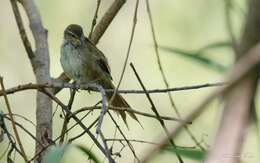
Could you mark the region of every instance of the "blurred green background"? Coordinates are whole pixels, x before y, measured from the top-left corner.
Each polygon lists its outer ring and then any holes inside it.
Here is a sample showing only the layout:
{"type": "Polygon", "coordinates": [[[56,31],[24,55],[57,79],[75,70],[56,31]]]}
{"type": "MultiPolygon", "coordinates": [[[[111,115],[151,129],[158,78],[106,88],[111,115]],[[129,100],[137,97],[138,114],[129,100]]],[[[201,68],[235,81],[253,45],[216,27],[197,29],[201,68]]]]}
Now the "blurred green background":
{"type": "MultiPolygon", "coordinates": [[[[151,0],[151,6],[158,42],[162,46],[172,47],[189,51],[194,51],[212,43],[229,40],[225,23],[224,1],[218,0],[188,0],[184,1],[178,0],[151,0]]],[[[51,76],[56,77],[63,71],[59,62],[60,48],[63,36],[63,31],[67,25],[74,23],[82,25],[86,36],[89,32],[97,1],[91,0],[35,0],[41,14],[43,23],[48,32],[51,67],[51,76]]],[[[35,81],[31,66],[20,38],[9,0],[2,0],[0,7],[0,75],[4,77],[5,84],[7,88],[35,81]]],[[[134,63],[147,89],[164,88],[164,86],[158,67],[154,50],[150,26],[145,6],[145,1],[140,1],[137,25],[132,49],[129,60],[134,63]]],[[[115,85],[119,79],[130,38],[135,1],[128,0],[101,39],[98,46],[106,55],[110,64],[115,85]]],[[[223,73],[186,57],[162,50],[160,52],[164,69],[171,87],[195,85],[220,81],[223,73]]],[[[214,137],[221,113],[221,103],[217,100],[210,105],[205,113],[190,126],[197,139],[206,141],[204,142],[209,145],[214,137]]],[[[125,127],[120,119],[118,120],[128,138],[138,139],[157,142],[164,133],[158,121],[144,117],[140,117],[144,130],[135,122],[129,118],[130,130],[125,127]]],[[[9,95],[11,106],[15,113],[23,115],[35,122],[35,91],[30,90],[9,95]]],[[[174,101],[182,115],[189,113],[195,104],[204,99],[212,88],[187,91],[173,92],[174,101]]],[[[246,131],[249,135],[246,141],[244,152],[242,159],[244,163],[255,163],[260,161],[258,153],[256,134],[253,126],[246,131]]],[[[232,65],[234,58],[231,48],[222,48],[205,52],[204,56],[227,67],[232,65]]],[[[232,15],[235,33],[238,37],[241,32],[244,15],[246,11],[245,0],[236,0],[236,8],[232,11],[232,15]]],[[[100,98],[100,94],[81,91],[77,95],[73,106],[74,110],[81,107],[94,105],[100,98]]],[[[152,98],[161,114],[176,117],[175,113],[171,107],[167,94],[152,94],[152,98]]],[[[123,95],[133,108],[145,112],[151,112],[149,103],[145,95],[123,95]]],[[[121,87],[123,89],[141,89],[131,69],[128,65],[121,87]]],[[[74,161],[79,162],[88,160],[81,152],[72,149],[67,151],[62,162],[67,163],[74,161]]],[[[34,153],[34,141],[23,132],[20,132],[28,156],[32,157],[34,153]]],[[[177,162],[176,157],[173,153],[164,152],[151,162],[177,162]]],[[[107,138],[113,138],[115,127],[107,116],[104,122],[104,133],[107,138]]],[[[196,146],[186,133],[182,132],[178,137],[176,143],[181,146],[196,146]]],[[[59,135],[63,121],[59,117],[60,107],[53,119],[54,138],[59,135]]],[[[138,157],[142,156],[151,145],[138,143],[133,143],[138,157]]],[[[129,149],[125,148],[122,153],[122,158],[118,158],[117,162],[133,162],[133,157],[129,149]]],[[[73,143],[83,145],[89,148],[93,145],[88,136],[84,136],[73,143]]],[[[102,0],[98,18],[102,16],[113,0],[102,0]]],[[[57,95],[66,104],[69,98],[69,90],[64,90],[57,95]]],[[[26,29],[32,43],[33,39],[28,26],[28,21],[23,10],[20,6],[26,29]]],[[[83,123],[90,124],[97,116],[100,111],[96,111],[85,119],[83,123]]],[[[32,125],[19,118],[15,119],[35,133],[32,125]]],[[[81,128],[75,128],[69,133],[70,138],[81,132],[81,128]]],[[[0,144],[0,155],[8,145],[6,140],[0,144]]],[[[4,100],[0,97],[0,110],[6,111],[4,100]]],[[[113,150],[115,152],[119,151],[122,146],[120,143],[116,143],[113,150]]],[[[93,147],[94,152],[103,160],[102,154],[93,147]]],[[[166,126],[173,127],[177,122],[168,122],[166,126]]],[[[185,162],[199,162],[184,157],[185,162]]],[[[22,158],[18,157],[14,162],[21,162],[22,158]]],[[[5,162],[5,157],[0,162],[5,162]]],[[[57,105],[53,104],[55,110],[57,105]]]]}

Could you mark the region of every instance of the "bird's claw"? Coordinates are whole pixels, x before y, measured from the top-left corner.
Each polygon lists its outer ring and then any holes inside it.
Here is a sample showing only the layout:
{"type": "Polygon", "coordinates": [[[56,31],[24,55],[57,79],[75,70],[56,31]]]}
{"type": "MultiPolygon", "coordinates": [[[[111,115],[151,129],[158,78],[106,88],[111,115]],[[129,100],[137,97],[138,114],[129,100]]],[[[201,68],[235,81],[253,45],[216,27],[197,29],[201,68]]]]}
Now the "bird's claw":
{"type": "MultiPolygon", "coordinates": [[[[76,90],[78,93],[80,88],[80,83],[76,81],[74,81],[73,84],[73,90],[76,90]]],[[[72,92],[72,89],[71,90],[72,92]]]]}

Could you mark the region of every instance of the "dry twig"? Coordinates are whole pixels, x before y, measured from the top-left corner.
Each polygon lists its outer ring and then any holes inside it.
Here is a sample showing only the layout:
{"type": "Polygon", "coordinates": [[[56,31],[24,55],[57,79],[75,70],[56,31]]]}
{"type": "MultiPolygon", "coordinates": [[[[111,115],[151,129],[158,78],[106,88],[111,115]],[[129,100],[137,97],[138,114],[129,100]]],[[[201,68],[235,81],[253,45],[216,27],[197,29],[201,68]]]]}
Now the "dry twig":
{"type": "MultiPolygon", "coordinates": [[[[153,40],[155,53],[156,53],[157,62],[162,78],[166,88],[168,89],[169,88],[169,84],[165,73],[163,68],[162,65],[159,52],[158,45],[155,33],[155,29],[154,25],[151,11],[150,6],[149,0],[146,0],[146,7],[149,18],[150,24],[153,40]]],[[[174,102],[171,92],[167,92],[171,105],[178,117],[178,118],[182,119],[182,117],[180,113],[177,108],[177,107],[174,102]]],[[[201,146],[199,142],[195,137],[191,131],[188,127],[189,126],[185,126],[185,129],[188,134],[195,143],[197,145],[203,150],[205,150],[204,147],[201,146]]]]}
{"type": "MultiPolygon", "coordinates": [[[[227,91],[229,90],[244,77],[248,74],[254,69],[257,68],[258,64],[260,61],[260,44],[257,44],[255,47],[248,51],[248,53],[244,56],[248,56],[243,58],[242,58],[236,63],[232,69],[226,76],[224,81],[228,81],[229,84],[225,87],[220,88],[215,90],[196,106],[192,110],[184,119],[186,122],[195,120],[205,109],[205,106],[213,99],[218,95],[222,94],[227,91]]],[[[144,157],[143,156],[142,162],[148,162],[151,158],[155,156],[155,154],[159,152],[161,148],[168,144],[168,137],[164,137],[159,143],[160,145],[154,148],[151,148],[144,157]]],[[[176,137],[183,128],[187,123],[183,122],[184,123],[178,123],[176,127],[171,129],[170,132],[170,137],[172,138],[176,137]]]]}
{"type": "MultiPolygon", "coordinates": [[[[130,65],[132,69],[133,70],[136,77],[137,77],[138,81],[143,89],[146,93],[145,94],[152,107],[151,108],[152,110],[155,114],[157,118],[157,119],[160,123],[160,124],[164,130],[168,138],[168,140],[175,150],[176,148],[176,147],[175,143],[171,137],[169,136],[169,132],[163,120],[159,118],[160,116],[150,96],[147,92],[147,91],[136,70],[133,64],[131,62],[130,65]]],[[[183,161],[181,157],[177,151],[176,149],[176,155],[180,163],[183,163],[183,161]]]]}
{"type": "MultiPolygon", "coordinates": [[[[246,136],[244,132],[249,124],[249,118],[255,116],[254,113],[256,113],[254,105],[254,100],[257,88],[258,82],[258,74],[259,66],[248,71],[247,75],[242,78],[234,87],[227,92],[224,93],[225,101],[225,106],[223,111],[221,120],[219,128],[216,137],[212,146],[206,158],[205,162],[210,163],[217,162],[215,161],[226,163],[235,163],[240,162],[240,154],[242,151],[242,147],[246,136]],[[225,144],[228,142],[228,145],[225,144]]],[[[243,58],[249,60],[247,64],[251,64],[249,61],[255,57],[256,61],[250,61],[254,63],[253,67],[254,66],[258,66],[260,62],[259,58],[260,50],[259,46],[260,38],[260,10],[260,1],[256,0],[248,1],[249,8],[246,20],[246,24],[238,47],[234,47],[236,51],[236,59],[243,58]],[[258,46],[248,53],[245,53],[257,44],[258,42],[258,46]]]]}
{"type": "Polygon", "coordinates": [[[5,92],[5,88],[4,86],[3,79],[0,75],[0,80],[1,88],[4,93],[4,98],[8,112],[12,125],[15,136],[21,151],[21,155],[26,163],[28,163],[28,159],[26,155],[25,151],[20,138],[18,132],[17,128],[16,127],[15,121],[13,115],[10,104],[9,103],[7,96],[5,92]]]}
{"type": "Polygon", "coordinates": [[[110,106],[110,105],[114,99],[116,94],[117,94],[119,88],[122,81],[123,77],[124,76],[127,64],[130,53],[131,48],[134,36],[136,26],[137,22],[137,17],[139,2],[139,0],[136,0],[135,8],[134,12],[133,21],[131,33],[127,51],[126,56],[123,67],[120,77],[119,81],[116,87],[112,97],[111,98],[108,105],[110,106]]]}
{"type": "MultiPolygon", "coordinates": [[[[90,87],[87,85],[82,85],[79,87],[75,87],[75,85],[69,83],[65,83],[55,82],[56,83],[37,84],[28,83],[28,84],[19,85],[15,87],[7,89],[6,88],[6,93],[8,94],[12,94],[18,92],[26,90],[48,88],[57,88],[62,89],[60,88],[80,89],[98,92],[98,90],[92,87],[90,87]]],[[[229,83],[219,82],[215,82],[217,83],[210,83],[202,84],[187,86],[176,87],[172,88],[160,89],[155,89],[147,90],[147,93],[151,94],[154,93],[163,93],[179,91],[195,90],[197,89],[214,87],[223,86],[229,83]]],[[[119,90],[116,92],[120,93],[129,94],[145,94],[145,91],[143,90],[119,90]]],[[[105,89],[106,94],[107,93],[116,91],[113,89],[105,89]]],[[[0,96],[4,95],[3,94],[3,93],[0,89],[0,96]]]]}

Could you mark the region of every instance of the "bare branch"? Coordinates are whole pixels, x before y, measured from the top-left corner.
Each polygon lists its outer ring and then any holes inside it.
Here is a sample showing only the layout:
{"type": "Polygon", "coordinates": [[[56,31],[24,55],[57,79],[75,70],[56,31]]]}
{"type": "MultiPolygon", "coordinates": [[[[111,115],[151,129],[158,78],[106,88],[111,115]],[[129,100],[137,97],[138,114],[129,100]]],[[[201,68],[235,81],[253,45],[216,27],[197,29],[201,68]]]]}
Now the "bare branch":
{"type": "Polygon", "coordinates": [[[114,99],[121,84],[126,68],[128,60],[130,53],[131,48],[134,36],[136,26],[137,22],[137,17],[139,2],[139,0],[136,0],[135,8],[134,12],[133,21],[131,33],[127,51],[126,56],[123,67],[120,77],[119,81],[116,87],[112,97],[111,98],[108,105],[110,106],[110,105],[114,99]]]}
{"type": "MultiPolygon", "coordinates": [[[[37,142],[43,147],[44,147],[38,139],[37,141],[37,138],[28,130],[22,125],[20,123],[16,122],[15,121],[15,125],[16,125],[26,132],[31,138],[37,142]]],[[[8,117],[4,115],[4,118],[10,121],[11,121],[11,118],[8,117]]]]}
{"type": "Polygon", "coordinates": [[[33,51],[27,35],[24,27],[22,19],[20,13],[17,3],[17,0],[10,0],[12,7],[15,17],[16,21],[20,34],[20,36],[23,42],[23,44],[27,53],[28,57],[28,58],[32,59],[34,57],[34,53],[33,51]]]}
{"type": "MultiPolygon", "coordinates": [[[[39,84],[35,84],[29,83],[27,84],[19,85],[15,87],[7,89],[6,92],[7,94],[11,94],[22,91],[27,90],[31,90],[35,89],[36,90],[44,88],[62,88],[79,89],[93,91],[97,92],[99,91],[94,88],[88,86],[90,85],[82,85],[79,87],[75,87],[75,85],[68,83],[53,83],[39,84]]],[[[221,82],[217,82],[215,83],[210,83],[195,85],[178,87],[165,89],[155,89],[147,90],[147,93],[151,94],[154,93],[163,93],[179,91],[193,90],[196,89],[207,88],[227,85],[228,83],[221,82]]],[[[119,90],[116,92],[120,93],[129,94],[143,94],[146,92],[143,90],[119,90]]],[[[113,89],[105,89],[106,94],[107,93],[116,91],[113,89]]],[[[3,93],[0,89],[0,96],[4,95],[3,94],[3,93]]]]}
{"type": "MultiPolygon", "coordinates": [[[[175,150],[176,148],[176,147],[175,143],[171,137],[169,136],[169,132],[163,120],[159,118],[160,116],[149,94],[148,94],[146,89],[134,66],[131,62],[130,65],[134,72],[136,77],[138,80],[138,81],[143,89],[146,93],[145,94],[147,98],[151,105],[151,109],[155,114],[157,118],[157,119],[165,132],[168,138],[168,140],[175,150]]],[[[177,151],[176,149],[176,155],[180,163],[183,163],[183,161],[181,157],[177,151]]]]}
{"type": "Polygon", "coordinates": [[[110,150],[108,148],[107,144],[105,140],[105,138],[102,131],[100,130],[99,134],[104,145],[106,152],[106,157],[108,158],[109,162],[110,163],[115,163],[115,162],[112,158],[110,150]]]}
{"type": "MultiPolygon", "coordinates": [[[[150,6],[149,0],[146,0],[146,7],[149,18],[150,24],[153,39],[155,54],[156,52],[157,63],[163,80],[164,84],[167,89],[169,88],[169,84],[161,62],[160,55],[158,47],[157,39],[156,38],[155,29],[154,25],[151,11],[150,6]]],[[[175,103],[174,102],[171,92],[167,92],[170,102],[172,106],[172,107],[179,118],[181,119],[182,117],[175,103]]],[[[191,138],[201,149],[205,151],[204,147],[201,146],[199,142],[195,137],[191,131],[188,127],[189,126],[185,126],[185,130],[191,138]]]]}
{"type": "MultiPolygon", "coordinates": [[[[196,106],[192,110],[186,117],[185,119],[186,123],[185,122],[177,124],[177,126],[176,127],[171,129],[170,132],[170,137],[172,138],[176,137],[187,123],[187,122],[195,120],[205,109],[205,106],[213,99],[217,96],[229,90],[237,83],[243,78],[251,71],[257,68],[258,64],[260,61],[260,44],[257,44],[255,47],[248,51],[248,54],[245,55],[248,57],[244,57],[239,60],[234,66],[231,71],[227,74],[224,81],[228,81],[229,84],[225,87],[219,88],[212,92],[212,93],[196,106]]],[[[160,145],[154,148],[150,149],[144,157],[143,156],[142,162],[148,162],[151,158],[155,156],[155,154],[159,152],[161,148],[168,144],[168,137],[164,137],[160,142],[160,145]]]]}
{"type": "Polygon", "coordinates": [[[5,123],[4,118],[1,113],[0,116],[0,122],[1,122],[0,124],[3,131],[7,136],[8,139],[10,144],[11,144],[11,149],[8,153],[7,156],[10,155],[10,151],[13,149],[15,149],[23,158],[23,154],[20,150],[16,145],[16,143],[9,131],[8,131],[5,123]]]}
{"type": "Polygon", "coordinates": [[[109,8],[100,21],[97,26],[96,26],[94,31],[92,35],[92,39],[91,39],[93,43],[97,44],[99,40],[103,35],[106,30],[114,18],[117,14],[118,12],[124,4],[126,0],[115,0],[111,6],[109,8]]]}
{"type": "Polygon", "coordinates": [[[108,110],[108,113],[111,119],[116,126],[116,127],[121,135],[122,137],[123,135],[123,137],[132,153],[137,161],[140,162],[139,158],[138,158],[134,149],[130,141],[129,142],[127,138],[121,129],[120,128],[120,127],[115,120],[110,112],[108,110]]]}
{"type": "MultiPolygon", "coordinates": [[[[24,8],[27,15],[30,23],[30,27],[34,37],[36,49],[33,57],[32,54],[32,49],[28,46],[30,45],[28,39],[24,39],[24,44],[26,49],[30,49],[31,50],[27,50],[28,55],[35,74],[37,83],[47,83],[51,81],[49,70],[49,53],[47,39],[47,33],[42,24],[41,18],[36,6],[33,0],[20,0],[20,2],[24,8]]],[[[48,144],[48,140],[52,139],[52,109],[51,100],[45,95],[40,92],[37,92],[36,121],[37,119],[36,135],[37,139],[42,141],[41,144],[48,144]]],[[[23,28],[22,23],[18,23],[22,20],[16,16],[17,20],[18,27],[21,32],[23,28]]],[[[42,147],[36,141],[36,153],[41,150],[42,147]]],[[[12,2],[14,10],[17,6],[15,3],[12,2]]],[[[24,38],[24,33],[20,33],[23,35],[20,37],[24,38]]],[[[41,157],[39,157],[39,161],[41,161],[41,157]]]]}
{"type": "Polygon", "coordinates": [[[15,121],[13,115],[10,104],[9,103],[7,95],[5,91],[4,82],[3,84],[3,79],[0,75],[0,80],[1,88],[4,94],[4,98],[6,105],[9,115],[12,125],[15,136],[21,151],[22,155],[23,158],[26,163],[28,163],[28,159],[25,152],[24,148],[21,142],[21,140],[19,136],[18,131],[16,127],[15,121]]]}
{"type": "MultiPolygon", "coordinates": [[[[250,116],[256,116],[252,114],[253,112],[254,99],[257,88],[258,81],[257,79],[258,73],[258,69],[253,69],[239,82],[229,91],[224,94],[226,101],[219,128],[215,139],[213,145],[206,158],[206,163],[212,163],[216,161],[226,163],[236,163],[240,162],[240,155],[245,138],[246,134],[244,132],[249,124],[249,120],[250,116]],[[228,145],[226,144],[228,141],[228,145]]],[[[260,2],[257,0],[248,0],[249,8],[246,20],[246,25],[239,45],[236,53],[237,59],[250,57],[248,53],[244,53],[249,49],[256,45],[255,44],[260,42],[260,29],[259,31],[260,23],[260,2]]],[[[256,57],[260,53],[260,49],[255,52],[256,57]]],[[[259,65],[259,59],[258,62],[259,65]]]]}
{"type": "Polygon", "coordinates": [[[94,17],[93,17],[91,29],[88,37],[91,41],[92,39],[91,40],[92,36],[92,35],[94,28],[95,27],[98,16],[98,12],[100,7],[101,1],[102,0],[97,0],[97,7],[96,8],[94,17]]]}
{"type": "MultiPolygon", "coordinates": [[[[77,118],[77,116],[73,115],[71,111],[67,108],[67,106],[63,104],[60,100],[47,90],[45,89],[40,90],[54,101],[55,101],[67,114],[68,112],[71,117],[72,118],[76,121],[83,130],[86,131],[86,132],[96,145],[105,156],[107,156],[106,152],[106,151],[98,141],[95,137],[89,130],[80,120],[80,119],[77,118]]],[[[112,160],[114,159],[110,158],[107,159],[112,159],[112,160]]],[[[108,156],[109,157],[109,154],[108,156]]]]}
{"type": "MultiPolygon", "coordinates": [[[[131,108],[124,108],[111,106],[107,108],[110,110],[116,110],[114,111],[120,110],[128,112],[132,112],[136,114],[144,116],[153,118],[157,119],[158,117],[158,116],[142,112],[132,109],[134,108],[129,109],[131,108]]],[[[74,112],[73,113],[73,114],[77,114],[84,111],[91,110],[101,109],[103,108],[99,106],[96,106],[92,107],[85,107],[78,109],[74,112]]],[[[183,122],[183,120],[177,118],[165,116],[159,116],[159,119],[172,121],[183,122]]],[[[191,122],[188,123],[191,124],[191,122]]]]}
{"type": "MultiPolygon", "coordinates": [[[[63,143],[67,129],[67,126],[69,122],[70,116],[70,114],[66,113],[64,119],[61,132],[60,137],[60,141],[59,141],[61,145],[63,143]]],[[[73,89],[72,88],[70,98],[68,104],[68,110],[71,110],[73,102],[74,102],[74,98],[76,93],[76,91],[77,90],[73,89]]]]}

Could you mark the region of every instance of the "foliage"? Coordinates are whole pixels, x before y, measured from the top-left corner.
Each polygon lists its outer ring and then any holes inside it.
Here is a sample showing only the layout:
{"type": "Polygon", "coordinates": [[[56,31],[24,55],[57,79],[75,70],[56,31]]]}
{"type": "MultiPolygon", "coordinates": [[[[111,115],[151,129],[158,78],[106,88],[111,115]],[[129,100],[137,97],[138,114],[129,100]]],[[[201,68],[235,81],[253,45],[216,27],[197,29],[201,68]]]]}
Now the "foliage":
{"type": "Polygon", "coordinates": [[[177,153],[182,156],[187,158],[199,161],[202,161],[206,153],[206,152],[196,148],[189,148],[179,147],[175,148],[171,146],[169,146],[165,147],[162,151],[163,152],[165,151],[176,154],[177,153]]]}
{"type": "Polygon", "coordinates": [[[220,48],[229,48],[231,47],[231,43],[226,41],[219,41],[221,42],[217,42],[206,45],[206,46],[194,51],[190,51],[177,48],[173,47],[161,46],[159,46],[162,50],[170,52],[173,54],[177,54],[183,57],[199,63],[220,72],[225,72],[227,69],[227,67],[219,63],[214,60],[210,59],[204,55],[206,51],[217,49],[220,48]]]}
{"type": "MultiPolygon", "coordinates": [[[[73,146],[74,145],[61,145],[59,146],[55,146],[50,149],[47,153],[44,158],[44,163],[60,163],[63,157],[63,156],[68,149],[69,148],[73,146]]],[[[84,153],[88,159],[89,159],[96,163],[100,163],[100,162],[94,153],[89,149],[81,145],[75,145],[75,147],[84,153]]]]}

